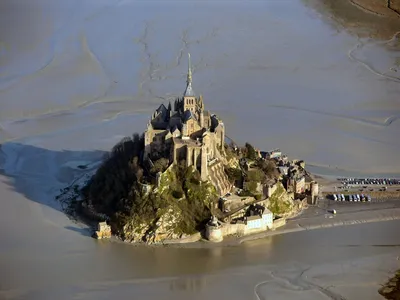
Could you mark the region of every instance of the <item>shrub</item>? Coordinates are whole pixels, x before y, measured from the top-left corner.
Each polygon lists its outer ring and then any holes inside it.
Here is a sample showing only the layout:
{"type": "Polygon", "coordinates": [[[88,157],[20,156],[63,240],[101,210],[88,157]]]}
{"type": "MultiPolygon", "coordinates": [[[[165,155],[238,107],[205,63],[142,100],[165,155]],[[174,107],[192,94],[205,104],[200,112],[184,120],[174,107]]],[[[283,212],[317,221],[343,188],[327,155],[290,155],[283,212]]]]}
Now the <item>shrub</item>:
{"type": "Polygon", "coordinates": [[[172,192],[172,196],[177,199],[181,199],[183,197],[183,193],[184,192],[175,190],[172,192]]]}
{"type": "Polygon", "coordinates": [[[247,172],[245,180],[248,181],[263,182],[265,180],[265,176],[264,172],[259,169],[252,169],[247,172]]]}
{"type": "Polygon", "coordinates": [[[164,172],[167,168],[169,165],[169,160],[165,158],[161,158],[157,160],[153,163],[153,166],[150,171],[153,174],[155,174],[159,172],[164,172]]]}
{"type": "Polygon", "coordinates": [[[273,193],[269,199],[269,204],[268,209],[276,215],[278,215],[286,213],[290,211],[291,207],[290,203],[284,201],[284,197],[286,192],[281,184],[279,184],[277,188],[274,193],[273,193]]]}
{"type": "Polygon", "coordinates": [[[248,181],[250,182],[247,182],[246,186],[246,190],[247,190],[252,193],[256,192],[257,188],[257,184],[258,186],[257,182],[253,181],[248,181]]]}

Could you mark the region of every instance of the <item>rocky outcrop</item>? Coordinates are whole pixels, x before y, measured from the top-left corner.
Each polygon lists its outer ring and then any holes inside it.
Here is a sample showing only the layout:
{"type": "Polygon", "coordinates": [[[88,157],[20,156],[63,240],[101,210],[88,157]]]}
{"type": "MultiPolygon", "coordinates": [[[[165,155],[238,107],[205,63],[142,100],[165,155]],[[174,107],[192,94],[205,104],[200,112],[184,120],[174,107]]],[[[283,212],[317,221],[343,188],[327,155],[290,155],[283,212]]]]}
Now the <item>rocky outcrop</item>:
{"type": "Polygon", "coordinates": [[[151,236],[152,237],[151,242],[159,242],[163,240],[181,238],[183,234],[178,234],[176,228],[177,230],[177,224],[181,221],[182,217],[180,210],[170,207],[166,213],[165,213],[157,220],[151,236]]]}
{"type": "Polygon", "coordinates": [[[400,271],[398,271],[393,278],[390,279],[379,291],[379,293],[387,299],[400,299],[400,271]]]}
{"type": "Polygon", "coordinates": [[[219,161],[215,162],[215,163],[208,167],[209,169],[208,171],[211,183],[214,185],[219,195],[224,195],[232,190],[232,185],[229,180],[224,170],[224,165],[219,161]]]}
{"type": "Polygon", "coordinates": [[[135,219],[126,223],[123,229],[123,235],[125,240],[131,242],[144,242],[149,244],[154,243],[160,243],[164,240],[178,239],[184,237],[184,235],[179,233],[177,227],[182,217],[179,209],[175,209],[171,207],[163,213],[156,219],[152,221],[142,222],[135,219]]]}
{"type": "Polygon", "coordinates": [[[291,193],[287,193],[282,184],[282,183],[279,182],[276,189],[270,197],[269,196],[268,203],[268,209],[276,215],[283,216],[293,213],[293,209],[295,206],[295,204],[293,200],[295,196],[291,193]]]}

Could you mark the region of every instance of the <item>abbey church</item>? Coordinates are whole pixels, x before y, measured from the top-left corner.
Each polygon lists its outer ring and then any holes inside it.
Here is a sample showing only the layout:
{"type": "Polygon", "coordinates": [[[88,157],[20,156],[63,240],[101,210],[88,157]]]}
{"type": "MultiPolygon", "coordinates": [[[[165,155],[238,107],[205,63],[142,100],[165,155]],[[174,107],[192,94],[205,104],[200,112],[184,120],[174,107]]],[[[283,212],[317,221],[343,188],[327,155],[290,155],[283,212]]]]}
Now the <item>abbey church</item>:
{"type": "Polygon", "coordinates": [[[194,166],[200,172],[202,180],[211,180],[214,184],[221,195],[229,191],[231,187],[224,172],[222,163],[225,161],[224,152],[225,129],[222,121],[215,115],[210,114],[205,108],[202,96],[196,97],[192,85],[192,75],[189,53],[189,63],[186,88],[182,97],[175,100],[173,107],[170,102],[167,108],[162,104],[153,114],[145,132],[145,144],[144,159],[149,159],[154,160],[164,157],[168,158],[172,164],[185,160],[187,167],[194,166]]]}

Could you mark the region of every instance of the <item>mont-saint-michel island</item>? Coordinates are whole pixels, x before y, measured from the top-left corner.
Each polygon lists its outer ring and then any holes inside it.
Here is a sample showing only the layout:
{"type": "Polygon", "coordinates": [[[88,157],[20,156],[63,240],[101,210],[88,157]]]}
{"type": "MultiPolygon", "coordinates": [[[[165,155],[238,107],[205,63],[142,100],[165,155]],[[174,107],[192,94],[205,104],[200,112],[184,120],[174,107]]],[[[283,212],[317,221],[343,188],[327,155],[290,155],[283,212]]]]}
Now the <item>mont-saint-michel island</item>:
{"type": "Polygon", "coordinates": [[[195,93],[189,54],[186,86],[182,96],[167,104],[162,103],[153,113],[143,134],[135,133],[132,138],[125,138],[115,146],[95,173],[80,187],[75,185],[73,191],[68,188],[57,198],[61,199],[73,195],[68,211],[98,222],[93,235],[97,239],[108,238],[112,235],[128,242],[153,244],[193,242],[201,240],[219,242],[226,237],[241,237],[267,231],[271,231],[285,224],[286,218],[298,214],[309,204],[315,203],[319,193],[318,184],[305,169],[305,162],[301,160],[291,160],[278,149],[263,152],[248,143],[241,147],[226,135],[226,129],[222,119],[206,109],[207,101],[195,93]]]}
{"type": "MultiPolygon", "coordinates": [[[[152,114],[145,131],[123,139],[109,152],[95,171],[86,175],[84,179],[62,190],[57,199],[63,203],[67,213],[88,222],[93,228],[93,237],[97,239],[115,238],[124,242],[156,245],[192,243],[201,241],[218,243],[226,240],[240,242],[286,232],[342,225],[355,224],[361,220],[337,215],[337,202],[367,203],[381,199],[398,198],[400,181],[395,179],[353,178],[338,178],[332,182],[311,174],[306,169],[305,160],[291,159],[279,149],[262,151],[249,143],[240,146],[227,136],[224,122],[220,117],[206,109],[206,102],[200,93],[197,97],[194,87],[189,53],[186,85],[183,94],[172,103],[162,103],[152,114]],[[286,220],[294,220],[304,214],[309,223],[288,225],[286,220]],[[374,189],[378,185],[384,185],[374,189]]],[[[380,211],[379,220],[394,219],[398,216],[385,215],[380,211]]],[[[361,216],[363,222],[374,221],[376,216],[361,216]]]]}
{"type": "Polygon", "coordinates": [[[186,1],[101,0],[97,1],[59,0],[2,0],[1,4],[0,77],[0,271],[0,300],[68,300],[131,299],[150,300],[225,299],[400,300],[400,0],[186,1]]]}

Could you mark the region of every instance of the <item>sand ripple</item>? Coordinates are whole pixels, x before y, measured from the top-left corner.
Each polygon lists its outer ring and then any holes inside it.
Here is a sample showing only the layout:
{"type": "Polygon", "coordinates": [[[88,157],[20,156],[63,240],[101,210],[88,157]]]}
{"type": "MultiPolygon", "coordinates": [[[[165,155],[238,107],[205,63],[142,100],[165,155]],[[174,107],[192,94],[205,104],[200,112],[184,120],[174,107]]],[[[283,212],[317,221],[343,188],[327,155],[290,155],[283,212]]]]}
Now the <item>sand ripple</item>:
{"type": "MultiPolygon", "coordinates": [[[[369,62],[361,60],[354,55],[355,50],[362,51],[363,47],[370,44],[377,45],[387,45],[394,42],[398,40],[400,35],[400,31],[394,34],[392,38],[386,41],[380,42],[371,42],[368,44],[362,43],[361,41],[353,48],[348,52],[348,56],[351,60],[355,61],[361,65],[374,74],[378,76],[395,82],[400,83],[400,77],[395,76],[386,74],[386,72],[376,70],[369,62]]],[[[393,69],[396,70],[398,69],[393,69]]]]}

